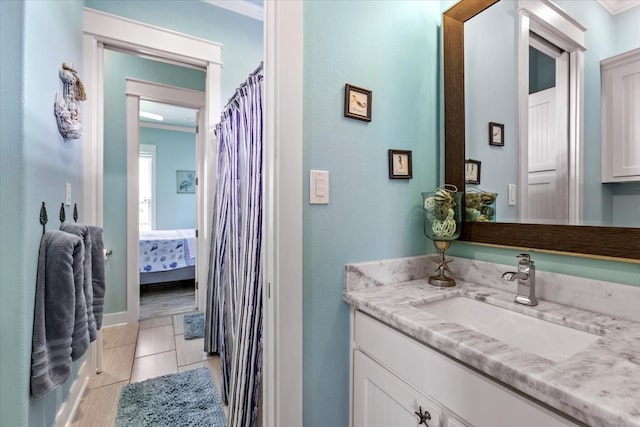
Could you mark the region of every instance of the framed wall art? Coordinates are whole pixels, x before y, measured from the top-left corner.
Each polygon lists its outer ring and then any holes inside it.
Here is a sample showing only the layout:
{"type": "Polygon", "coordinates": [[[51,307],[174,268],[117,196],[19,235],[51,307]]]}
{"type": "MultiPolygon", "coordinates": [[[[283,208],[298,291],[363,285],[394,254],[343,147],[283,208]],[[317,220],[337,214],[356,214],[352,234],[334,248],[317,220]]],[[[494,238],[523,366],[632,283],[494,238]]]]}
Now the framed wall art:
{"type": "Polygon", "coordinates": [[[388,151],[389,179],[412,179],[412,151],[389,149],[388,151]]]}
{"type": "Polygon", "coordinates": [[[478,185],[480,184],[481,162],[477,160],[467,159],[465,162],[465,184],[473,184],[478,185]]]}
{"type": "Polygon", "coordinates": [[[195,171],[189,170],[177,170],[176,175],[177,193],[182,194],[195,194],[195,171]]]}
{"type": "Polygon", "coordinates": [[[504,124],[497,123],[493,122],[489,122],[489,144],[495,146],[504,146],[504,124]]]}
{"type": "Polygon", "coordinates": [[[372,91],[370,90],[350,85],[351,84],[345,84],[344,116],[350,118],[369,122],[371,121],[372,107],[372,91]]]}

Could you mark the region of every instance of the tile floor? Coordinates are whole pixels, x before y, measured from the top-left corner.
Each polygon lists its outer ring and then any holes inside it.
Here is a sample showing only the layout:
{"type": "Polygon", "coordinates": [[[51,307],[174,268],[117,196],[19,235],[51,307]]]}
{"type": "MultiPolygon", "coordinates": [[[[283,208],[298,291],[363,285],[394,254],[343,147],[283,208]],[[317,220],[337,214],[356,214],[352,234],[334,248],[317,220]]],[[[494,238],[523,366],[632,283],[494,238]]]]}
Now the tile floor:
{"type": "Polygon", "coordinates": [[[208,367],[220,394],[220,361],[218,356],[210,356],[203,352],[203,339],[184,340],[183,331],[183,314],[173,316],[144,320],[134,324],[103,328],[103,372],[91,378],[73,421],[72,427],[114,427],[120,391],[124,385],[167,374],[179,372],[204,366],[208,367]]]}

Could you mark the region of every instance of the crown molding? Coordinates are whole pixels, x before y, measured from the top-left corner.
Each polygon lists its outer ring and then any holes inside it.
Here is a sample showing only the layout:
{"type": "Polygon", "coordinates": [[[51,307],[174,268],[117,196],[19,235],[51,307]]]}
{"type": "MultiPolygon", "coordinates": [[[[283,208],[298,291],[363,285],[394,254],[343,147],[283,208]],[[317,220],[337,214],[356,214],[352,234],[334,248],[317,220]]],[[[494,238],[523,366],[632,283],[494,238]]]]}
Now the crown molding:
{"type": "Polygon", "coordinates": [[[636,6],[640,5],[640,0],[597,0],[607,11],[613,15],[617,15],[618,14],[626,11],[636,6]]]}
{"type": "Polygon", "coordinates": [[[261,21],[264,21],[264,12],[263,7],[245,0],[202,0],[202,1],[211,5],[226,9],[233,12],[261,21]]]}

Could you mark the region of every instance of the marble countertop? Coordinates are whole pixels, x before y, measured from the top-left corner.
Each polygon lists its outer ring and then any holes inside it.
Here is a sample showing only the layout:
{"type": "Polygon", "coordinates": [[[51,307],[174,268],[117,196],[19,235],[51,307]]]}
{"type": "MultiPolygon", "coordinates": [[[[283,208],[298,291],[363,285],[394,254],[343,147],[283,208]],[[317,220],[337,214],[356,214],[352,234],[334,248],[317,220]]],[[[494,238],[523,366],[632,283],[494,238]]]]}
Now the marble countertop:
{"type": "Polygon", "coordinates": [[[355,289],[347,287],[343,299],[357,309],[367,313],[423,343],[428,345],[590,426],[640,426],[640,323],[543,300],[535,308],[513,303],[514,293],[502,289],[476,285],[462,280],[453,288],[441,289],[429,285],[426,279],[415,279],[393,284],[377,283],[355,289]],[[464,296],[563,325],[600,335],[600,339],[564,361],[555,362],[503,343],[495,339],[453,323],[448,322],[415,307],[419,305],[453,296],[464,296]]]}

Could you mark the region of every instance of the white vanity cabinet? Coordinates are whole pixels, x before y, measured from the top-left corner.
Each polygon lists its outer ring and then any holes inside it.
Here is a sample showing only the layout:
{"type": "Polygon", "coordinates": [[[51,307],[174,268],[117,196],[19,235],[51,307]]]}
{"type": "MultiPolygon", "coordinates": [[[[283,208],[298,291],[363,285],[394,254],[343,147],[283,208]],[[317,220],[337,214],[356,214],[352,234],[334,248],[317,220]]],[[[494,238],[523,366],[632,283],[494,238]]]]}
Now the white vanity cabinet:
{"type": "Polygon", "coordinates": [[[438,427],[529,427],[576,426],[573,422],[518,393],[492,380],[472,369],[418,342],[402,333],[359,311],[352,309],[352,394],[352,427],[415,427],[419,426],[438,427]],[[414,412],[429,411],[423,423],[419,425],[419,418],[414,412]]]}
{"type": "Polygon", "coordinates": [[[640,48],[623,54],[601,61],[602,103],[602,182],[623,182],[640,181],[640,48]]]}

